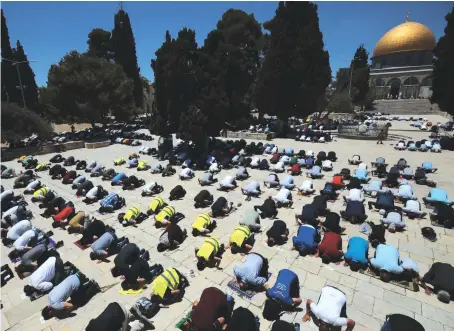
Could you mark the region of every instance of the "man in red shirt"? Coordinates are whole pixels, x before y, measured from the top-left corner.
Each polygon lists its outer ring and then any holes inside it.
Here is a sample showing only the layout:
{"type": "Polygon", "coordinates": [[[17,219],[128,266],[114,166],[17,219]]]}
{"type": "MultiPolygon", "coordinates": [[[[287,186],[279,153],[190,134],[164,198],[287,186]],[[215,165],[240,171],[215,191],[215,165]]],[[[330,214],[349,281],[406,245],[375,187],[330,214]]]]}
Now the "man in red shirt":
{"type": "Polygon", "coordinates": [[[318,254],[315,256],[321,256],[323,263],[335,262],[339,262],[343,255],[342,246],[342,240],[341,236],[337,233],[333,232],[325,232],[323,239],[318,248],[318,254]]]}
{"type": "Polygon", "coordinates": [[[292,166],[293,167],[288,168],[287,172],[291,172],[289,173],[293,176],[297,175],[301,175],[302,172],[301,169],[300,165],[297,163],[292,166]]]}
{"type": "Polygon", "coordinates": [[[343,176],[341,175],[335,175],[332,180],[331,184],[333,184],[334,188],[337,190],[343,189],[345,187],[345,183],[343,181],[343,176]]]}
{"type": "Polygon", "coordinates": [[[276,164],[278,161],[279,163],[280,157],[279,153],[274,153],[270,161],[271,164],[276,164]]]}
{"type": "Polygon", "coordinates": [[[210,287],[203,290],[200,300],[193,303],[193,308],[190,323],[192,327],[199,331],[204,331],[221,330],[226,323],[227,323],[231,313],[226,296],[222,291],[214,287],[210,287]]]}

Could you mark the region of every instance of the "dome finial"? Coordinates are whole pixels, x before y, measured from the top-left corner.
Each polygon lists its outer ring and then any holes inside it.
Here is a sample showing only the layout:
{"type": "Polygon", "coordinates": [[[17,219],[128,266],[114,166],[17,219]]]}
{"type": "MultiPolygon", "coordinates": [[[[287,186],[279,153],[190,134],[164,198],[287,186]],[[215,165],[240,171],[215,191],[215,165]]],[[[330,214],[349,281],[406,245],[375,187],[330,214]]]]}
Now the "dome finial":
{"type": "Polygon", "coordinates": [[[409,23],[410,11],[408,11],[406,17],[405,16],[405,20],[406,24],[408,21],[409,23]]]}

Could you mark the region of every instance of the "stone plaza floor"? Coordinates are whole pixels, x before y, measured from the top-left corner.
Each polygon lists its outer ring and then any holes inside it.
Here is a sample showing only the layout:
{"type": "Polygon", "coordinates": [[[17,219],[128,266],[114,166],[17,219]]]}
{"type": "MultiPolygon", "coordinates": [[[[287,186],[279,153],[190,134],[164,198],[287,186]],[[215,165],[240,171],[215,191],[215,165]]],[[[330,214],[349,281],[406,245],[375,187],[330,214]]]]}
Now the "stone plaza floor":
{"type": "MultiPolygon", "coordinates": [[[[98,160],[107,168],[112,167],[129,175],[133,174],[147,182],[155,181],[164,187],[163,197],[167,200],[170,189],[181,183],[188,193],[185,198],[171,204],[186,217],[178,224],[188,230],[189,236],[177,250],[158,253],[156,249],[162,230],[154,228],[152,218],[134,227],[123,227],[117,220],[117,215],[132,206],[139,206],[144,213],[152,197],[141,197],[141,188],[134,191],[123,191],[120,186],[111,187],[109,182],[102,182],[100,178],[90,178],[96,186],[100,184],[109,191],[114,191],[126,199],[126,206],[113,214],[101,215],[95,211],[100,204],[86,205],[68,185],[63,185],[60,180],[51,180],[47,172],[41,174],[41,181],[67,200],[73,201],[77,211],[85,211],[117,229],[118,236],[126,236],[140,247],[150,250],[150,263],[159,263],[166,267],[173,266],[183,273],[194,271],[194,277],[188,277],[190,284],[182,301],[162,309],[152,320],[156,330],[175,330],[174,326],[191,308],[191,303],[199,297],[204,288],[214,286],[228,292],[227,284],[232,278],[234,266],[245,260],[245,256],[232,254],[228,250],[223,256],[219,270],[207,268],[199,273],[196,267],[194,249],[200,246],[203,238],[190,235],[191,225],[197,216],[208,209],[194,209],[193,197],[203,188],[196,182],[202,172],[196,171],[196,177],[189,181],[181,182],[178,178],[180,167],[176,167],[178,173],[170,178],[113,165],[113,160],[118,157],[126,157],[133,152],[138,152],[139,147],[113,145],[106,148],[91,150],[82,149],[65,152],[63,156],[73,155],[77,159],[98,160]]],[[[296,252],[291,250],[291,240],[283,246],[270,248],[264,243],[266,230],[272,225],[273,220],[262,219],[263,232],[257,235],[252,252],[258,252],[269,259],[272,276],[268,283],[272,286],[280,269],[287,268],[293,270],[299,277],[301,298],[317,301],[323,285],[332,285],[344,291],[348,297],[347,315],[356,321],[355,331],[379,330],[387,314],[398,313],[410,316],[420,322],[427,331],[454,331],[454,303],[444,304],[438,301],[435,295],[427,296],[423,290],[413,292],[350,270],[342,264],[322,264],[321,259],[310,256],[302,257],[296,252]]],[[[52,319],[43,323],[39,322],[41,310],[47,303],[47,295],[33,302],[26,298],[22,298],[23,286],[27,284],[28,279],[21,280],[16,276],[1,289],[1,330],[43,330],[47,331],[68,330],[80,331],[85,329],[90,319],[97,317],[109,303],[116,301],[125,304],[129,308],[138,299],[151,293],[150,286],[138,295],[119,295],[120,280],[113,278],[110,272],[114,262],[97,264],[89,259],[90,249],[82,250],[73,244],[79,237],[51,227],[51,220],[40,217],[38,205],[30,202],[30,196],[25,196],[34,215],[33,224],[44,230],[54,230],[54,241],[63,240],[65,245],[59,249],[63,261],[70,261],[89,277],[95,279],[101,286],[114,285],[110,290],[96,295],[86,306],[75,311],[73,316],[62,320],[52,319]]],[[[272,142],[281,147],[293,147],[297,153],[300,149],[313,150],[316,155],[320,150],[337,152],[338,161],[334,165],[334,172],[325,173],[325,179],[313,181],[318,192],[335,172],[345,167],[353,170],[356,166],[349,166],[347,160],[357,153],[368,165],[380,155],[390,164],[395,164],[399,158],[404,157],[414,169],[424,161],[431,160],[438,171],[428,177],[438,182],[438,187],[445,189],[450,198],[454,199],[454,153],[447,151],[437,154],[393,150],[394,141],[387,141],[378,146],[375,141],[362,141],[341,139],[327,144],[302,143],[287,139],[276,139],[272,142]]],[[[436,243],[425,240],[421,234],[421,227],[431,226],[427,216],[424,220],[407,220],[407,229],[400,233],[386,233],[387,244],[397,246],[402,257],[410,257],[418,263],[420,274],[424,275],[433,262],[439,261],[454,264],[454,231],[435,226],[438,237],[436,243]]],[[[270,172],[248,169],[252,177],[239,185],[244,185],[251,180],[261,181],[262,195],[246,202],[239,188],[226,194],[216,190],[217,184],[206,188],[217,198],[222,194],[236,205],[241,203],[237,210],[227,217],[219,220],[213,234],[226,244],[234,227],[250,208],[261,203],[265,197],[276,194],[277,190],[264,187],[262,182],[270,172]]],[[[269,330],[272,323],[263,319],[261,314],[265,298],[265,293],[259,293],[250,301],[235,294],[235,307],[244,306],[260,317],[260,330],[269,330]]],[[[311,202],[312,197],[302,197],[293,193],[294,203],[292,209],[280,208],[278,218],[286,222],[292,236],[297,232],[293,214],[300,212],[303,205],[311,202]]],[[[409,127],[407,122],[393,122],[392,134],[416,139],[427,138],[429,134],[409,127]]],[[[317,330],[314,321],[303,323],[302,318],[305,313],[305,303],[301,312],[283,314],[282,320],[301,323],[301,330],[317,330]]],[[[343,239],[343,248],[345,253],[349,236],[365,236],[359,232],[359,226],[341,222],[347,229],[343,239]]],[[[414,185],[415,195],[421,200],[429,191],[430,187],[414,185]]],[[[335,203],[328,203],[328,208],[337,212],[344,210],[342,196],[335,203]]],[[[1,265],[8,263],[14,269],[6,254],[11,250],[1,247],[1,265]]],[[[370,221],[379,222],[379,213],[367,210],[370,221]]],[[[15,179],[1,180],[5,189],[11,189],[15,179]]],[[[226,175],[235,173],[235,169],[223,171],[214,177],[221,179],[226,175]]],[[[159,162],[151,156],[142,156],[150,165],[159,162]]],[[[15,160],[3,164],[21,170],[15,160]]],[[[38,161],[47,161],[52,155],[38,155],[38,161]]],[[[299,176],[294,179],[298,187],[306,176],[299,176]]],[[[143,144],[154,147],[158,144],[157,139],[143,144]]],[[[375,249],[370,248],[369,256],[373,256],[375,249]]],[[[443,121],[438,117],[433,117],[433,121],[443,121]]],[[[14,193],[21,194],[23,190],[17,189],[14,193]]],[[[345,190],[341,195],[349,194],[345,190]]],[[[280,174],[281,179],[286,175],[280,174]]]]}

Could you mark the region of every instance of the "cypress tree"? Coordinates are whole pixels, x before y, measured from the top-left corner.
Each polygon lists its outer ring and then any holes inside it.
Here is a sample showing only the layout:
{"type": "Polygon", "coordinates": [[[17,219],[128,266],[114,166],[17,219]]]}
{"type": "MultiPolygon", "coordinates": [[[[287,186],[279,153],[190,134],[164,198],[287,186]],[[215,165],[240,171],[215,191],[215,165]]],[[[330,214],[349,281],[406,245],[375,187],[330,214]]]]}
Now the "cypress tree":
{"type": "Polygon", "coordinates": [[[258,111],[263,114],[276,115],[284,119],[293,116],[304,117],[316,111],[318,102],[323,99],[326,89],[331,81],[331,71],[328,52],[324,49],[323,36],[320,30],[317,8],[316,4],[309,2],[284,2],[280,1],[275,16],[271,21],[265,23],[264,27],[270,31],[269,42],[265,60],[259,74],[256,93],[258,111]]]}
{"type": "Polygon", "coordinates": [[[10,61],[14,61],[13,53],[11,48],[9,34],[5,16],[2,8],[1,13],[1,57],[8,60],[1,60],[1,100],[5,101],[16,102],[21,101],[20,95],[20,91],[18,92],[16,87],[18,84],[17,74],[15,69],[10,61]]]}
{"type": "MultiPolygon", "coordinates": [[[[35,80],[35,75],[31,67],[27,57],[21,44],[18,39],[16,47],[13,51],[14,60],[18,62],[26,62],[20,64],[19,67],[20,74],[22,86],[23,88],[25,101],[27,108],[32,109],[38,102],[38,87],[35,80]]],[[[19,104],[22,105],[22,95],[19,104]]]]}
{"type": "Polygon", "coordinates": [[[454,66],[453,62],[454,56],[454,5],[451,12],[447,14],[445,18],[447,22],[444,32],[445,33],[439,40],[434,50],[435,59],[434,62],[432,94],[430,101],[439,105],[440,109],[447,112],[454,116],[454,66]]]}
{"type": "Polygon", "coordinates": [[[368,53],[362,44],[357,48],[353,59],[351,62],[351,67],[353,71],[352,80],[352,90],[353,88],[355,93],[351,94],[353,104],[359,105],[363,106],[369,91],[369,87],[370,67],[368,61],[368,53]]]}
{"type": "Polygon", "coordinates": [[[132,79],[134,83],[134,87],[133,91],[135,102],[137,107],[141,107],[143,104],[143,89],[142,82],[140,78],[140,70],[137,63],[136,46],[130,21],[128,14],[122,9],[120,9],[115,16],[114,21],[114,28],[112,32],[112,38],[115,63],[119,64],[122,66],[126,76],[132,79]]]}

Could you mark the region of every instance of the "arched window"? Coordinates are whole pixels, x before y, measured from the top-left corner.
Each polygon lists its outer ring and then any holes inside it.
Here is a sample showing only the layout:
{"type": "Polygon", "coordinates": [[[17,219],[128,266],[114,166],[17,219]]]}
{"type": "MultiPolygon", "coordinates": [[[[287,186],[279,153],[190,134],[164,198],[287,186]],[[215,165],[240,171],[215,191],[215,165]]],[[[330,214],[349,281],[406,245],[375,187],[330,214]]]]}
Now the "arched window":
{"type": "Polygon", "coordinates": [[[383,79],[379,78],[377,78],[375,82],[375,84],[378,88],[379,87],[385,86],[385,81],[383,79]]]}
{"type": "Polygon", "coordinates": [[[412,76],[413,77],[410,77],[405,80],[403,85],[405,86],[418,85],[419,83],[418,79],[417,78],[412,76]]]}
{"type": "Polygon", "coordinates": [[[432,86],[432,77],[430,76],[425,77],[422,81],[422,86],[432,86]]]}
{"type": "Polygon", "coordinates": [[[388,83],[387,86],[397,86],[399,87],[401,83],[400,79],[396,78],[391,79],[388,83]]]}

